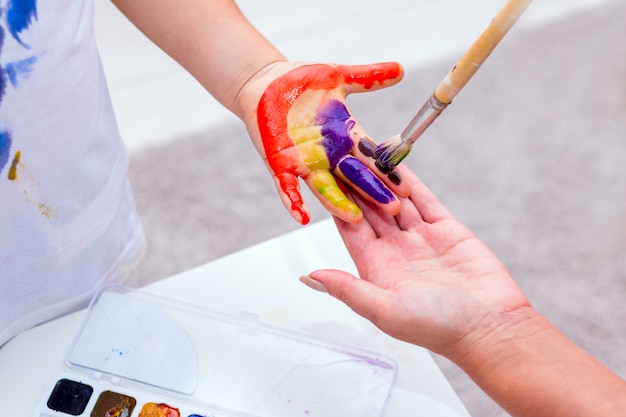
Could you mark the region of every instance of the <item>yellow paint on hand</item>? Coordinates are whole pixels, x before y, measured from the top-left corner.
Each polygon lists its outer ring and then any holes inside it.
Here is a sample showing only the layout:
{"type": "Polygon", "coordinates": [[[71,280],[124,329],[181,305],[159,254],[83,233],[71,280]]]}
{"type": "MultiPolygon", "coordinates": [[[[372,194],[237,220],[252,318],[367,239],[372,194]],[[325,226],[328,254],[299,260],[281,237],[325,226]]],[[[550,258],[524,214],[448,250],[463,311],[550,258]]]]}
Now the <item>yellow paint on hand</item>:
{"type": "Polygon", "coordinates": [[[333,175],[329,171],[323,170],[318,170],[313,175],[311,179],[311,183],[318,193],[333,206],[354,218],[358,216],[361,212],[360,208],[346,197],[339,187],[333,175]]]}
{"type": "Polygon", "coordinates": [[[299,145],[298,149],[302,156],[302,158],[307,167],[312,171],[323,170],[330,170],[330,162],[326,154],[324,147],[316,142],[310,142],[308,143],[299,145]]]}

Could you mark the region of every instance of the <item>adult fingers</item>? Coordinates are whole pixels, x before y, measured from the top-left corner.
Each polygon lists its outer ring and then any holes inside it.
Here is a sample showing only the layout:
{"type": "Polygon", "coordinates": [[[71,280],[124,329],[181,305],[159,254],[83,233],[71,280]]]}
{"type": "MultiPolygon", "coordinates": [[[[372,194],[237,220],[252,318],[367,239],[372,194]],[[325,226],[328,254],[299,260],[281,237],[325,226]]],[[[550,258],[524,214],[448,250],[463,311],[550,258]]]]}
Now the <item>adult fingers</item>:
{"type": "Polygon", "coordinates": [[[351,274],[340,270],[329,270],[317,270],[300,279],[304,284],[319,291],[324,291],[343,302],[354,311],[361,316],[371,321],[377,325],[383,324],[385,315],[389,308],[390,301],[388,292],[372,283],[355,277],[351,274]]]}
{"type": "MultiPolygon", "coordinates": [[[[353,196],[356,204],[361,208],[364,220],[360,223],[367,223],[374,233],[376,237],[382,237],[390,233],[395,233],[400,231],[400,228],[396,219],[397,215],[395,216],[388,213],[383,210],[378,206],[364,199],[358,195],[353,196]]],[[[362,238],[361,243],[366,241],[362,238]]],[[[402,199],[398,201],[402,203],[402,199]]],[[[371,241],[371,238],[367,241],[371,241]]]]}
{"type": "Polygon", "coordinates": [[[418,211],[424,221],[430,223],[435,223],[442,220],[454,218],[444,205],[426,185],[407,167],[401,164],[397,168],[411,190],[409,197],[410,201],[418,211]]]}

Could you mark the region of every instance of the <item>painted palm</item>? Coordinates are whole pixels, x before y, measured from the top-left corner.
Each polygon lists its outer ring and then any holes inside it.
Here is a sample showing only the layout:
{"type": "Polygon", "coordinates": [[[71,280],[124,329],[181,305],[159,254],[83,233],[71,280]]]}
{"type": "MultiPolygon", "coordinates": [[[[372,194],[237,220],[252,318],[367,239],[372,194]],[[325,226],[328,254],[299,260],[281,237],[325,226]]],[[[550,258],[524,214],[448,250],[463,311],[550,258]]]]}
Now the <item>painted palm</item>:
{"type": "Polygon", "coordinates": [[[351,93],[376,90],[396,83],[402,78],[402,69],[396,62],[359,66],[337,66],[318,64],[300,66],[275,79],[266,89],[259,102],[257,113],[259,128],[267,162],[274,176],[277,188],[283,202],[294,218],[302,224],[309,223],[310,215],[303,201],[299,186],[299,178],[303,179],[326,208],[334,215],[350,222],[359,222],[362,217],[361,209],[346,197],[344,184],[359,192],[363,197],[393,214],[398,212],[400,204],[395,194],[404,194],[399,178],[395,172],[384,173],[375,167],[375,160],[368,155],[368,150],[376,146],[354,119],[345,104],[346,96],[351,93]]]}

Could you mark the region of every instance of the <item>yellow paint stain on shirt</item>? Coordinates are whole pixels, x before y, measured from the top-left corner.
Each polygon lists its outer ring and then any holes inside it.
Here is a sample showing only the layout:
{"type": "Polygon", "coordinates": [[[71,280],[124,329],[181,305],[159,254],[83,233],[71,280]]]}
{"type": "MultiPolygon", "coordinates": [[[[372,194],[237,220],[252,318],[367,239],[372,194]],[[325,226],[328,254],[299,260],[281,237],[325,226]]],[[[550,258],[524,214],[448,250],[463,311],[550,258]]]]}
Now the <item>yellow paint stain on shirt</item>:
{"type": "Polygon", "coordinates": [[[21,151],[17,150],[11,164],[11,166],[8,173],[8,179],[14,181],[17,177],[17,166],[20,160],[21,156],[21,151]]]}
{"type": "Polygon", "coordinates": [[[38,208],[39,212],[45,217],[49,219],[57,217],[54,211],[51,207],[44,203],[39,203],[38,208]]]}
{"type": "Polygon", "coordinates": [[[57,217],[55,210],[47,203],[47,199],[41,191],[41,184],[34,179],[24,164],[21,160],[21,151],[17,150],[11,164],[8,175],[8,179],[15,182],[22,190],[25,196],[25,201],[33,206],[38,210],[40,214],[48,219],[53,219],[57,217]],[[18,177],[18,166],[21,174],[18,177]]]}

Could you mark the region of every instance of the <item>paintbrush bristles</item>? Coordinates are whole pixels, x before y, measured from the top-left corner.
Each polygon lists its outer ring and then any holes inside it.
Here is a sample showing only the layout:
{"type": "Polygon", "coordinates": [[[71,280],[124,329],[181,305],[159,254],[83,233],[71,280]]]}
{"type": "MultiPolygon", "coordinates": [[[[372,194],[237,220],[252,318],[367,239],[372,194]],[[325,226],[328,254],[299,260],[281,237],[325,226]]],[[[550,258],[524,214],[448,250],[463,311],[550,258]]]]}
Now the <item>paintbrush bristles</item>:
{"type": "Polygon", "coordinates": [[[375,156],[379,165],[385,168],[389,171],[399,164],[409,153],[413,144],[420,136],[441,113],[447,106],[447,104],[442,103],[432,94],[411,121],[402,133],[391,138],[385,142],[377,146],[375,156]]]}
{"type": "Polygon", "coordinates": [[[410,152],[412,145],[404,142],[402,139],[401,135],[398,134],[377,146],[375,152],[378,167],[385,172],[393,170],[410,152]]]}

